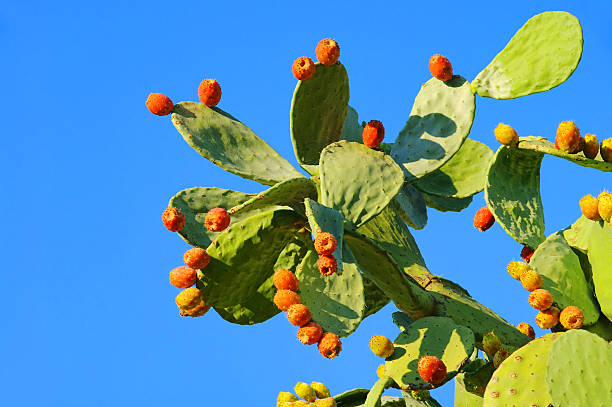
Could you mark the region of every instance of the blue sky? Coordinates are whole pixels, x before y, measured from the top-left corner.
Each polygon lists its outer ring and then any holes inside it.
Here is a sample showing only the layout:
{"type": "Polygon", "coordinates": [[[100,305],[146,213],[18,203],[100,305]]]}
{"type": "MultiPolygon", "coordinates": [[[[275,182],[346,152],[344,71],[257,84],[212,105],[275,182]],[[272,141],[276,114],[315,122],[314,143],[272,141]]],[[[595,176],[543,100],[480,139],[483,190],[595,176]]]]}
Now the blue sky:
{"type": "MultiPolygon", "coordinates": [[[[609,73],[612,62],[612,8],[604,3],[556,1],[498,3],[470,2],[451,4],[388,2],[384,7],[373,3],[287,2],[129,2],[115,3],[6,1],[0,11],[2,133],[0,155],[3,224],[5,231],[0,238],[4,261],[0,306],[3,332],[0,336],[0,401],[28,406],[214,405],[231,399],[247,406],[272,406],[278,391],[289,391],[297,381],[323,381],[336,394],[355,387],[370,387],[376,379],[375,370],[380,361],[367,350],[368,337],[377,334],[395,337],[391,306],[365,321],[354,335],[344,340],[343,354],[332,362],[323,358],[314,349],[300,344],[282,314],[263,324],[247,328],[229,324],[212,312],[199,319],[180,318],[173,302],[178,290],[168,284],[168,271],[179,264],[187,243],[163,228],[159,217],[172,194],[191,186],[214,186],[254,193],[264,188],[223,171],[196,154],[181,138],[168,119],[151,115],[143,105],[149,92],[164,92],[174,101],[197,100],[197,86],[203,78],[216,78],[224,89],[220,107],[238,117],[295,165],[289,134],[289,109],[295,82],[289,67],[296,56],[314,56],[314,47],[320,38],[333,37],[339,42],[351,82],[351,102],[363,120],[382,120],[390,142],[404,125],[419,87],[429,78],[427,60],[436,52],[450,58],[456,71],[471,81],[530,16],[546,10],[566,10],[580,18],[585,40],[583,58],[574,76],[553,91],[509,101],[479,99],[471,137],[497,148],[491,131],[499,121],[512,124],[520,135],[540,135],[552,139],[558,122],[573,119],[582,130],[606,138],[612,134],[609,97],[612,91],[609,73]]],[[[507,262],[517,258],[521,247],[496,225],[484,235],[471,227],[473,213],[485,203],[480,193],[469,208],[457,215],[430,211],[428,227],[414,234],[432,272],[455,280],[513,324],[533,321],[536,312],[528,306],[525,291],[504,272],[507,262]]],[[[547,156],[541,172],[547,234],[570,224],[579,216],[578,199],[586,194],[612,188],[611,176],[547,156]]],[[[452,382],[434,393],[443,406],[452,406],[452,382]]]]}

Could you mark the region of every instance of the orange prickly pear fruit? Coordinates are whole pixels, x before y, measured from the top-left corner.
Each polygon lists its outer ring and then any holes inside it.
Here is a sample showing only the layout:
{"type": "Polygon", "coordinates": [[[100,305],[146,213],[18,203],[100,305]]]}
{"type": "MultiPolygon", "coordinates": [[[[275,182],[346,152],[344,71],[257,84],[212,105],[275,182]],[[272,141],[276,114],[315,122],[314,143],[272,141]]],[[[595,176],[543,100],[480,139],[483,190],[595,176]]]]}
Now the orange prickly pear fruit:
{"type": "Polygon", "coordinates": [[[331,359],[335,357],[340,353],[342,349],[342,345],[340,340],[338,336],[334,333],[330,332],[325,332],[322,336],[318,344],[318,348],[320,353],[325,357],[331,359]]]}
{"type": "Polygon", "coordinates": [[[554,327],[559,321],[559,317],[560,313],[559,309],[553,306],[546,310],[541,311],[537,314],[536,318],[536,322],[539,327],[543,329],[550,329],[554,327]]]}
{"type": "Polygon", "coordinates": [[[386,358],[392,355],[394,351],[394,345],[389,339],[384,336],[372,336],[369,342],[369,346],[372,352],[377,356],[384,358],[386,358]]]}
{"type": "Polygon", "coordinates": [[[275,287],[279,290],[284,290],[297,291],[299,287],[299,282],[297,278],[294,273],[289,270],[285,269],[278,269],[273,276],[273,283],[275,287]]]}
{"type": "Polygon", "coordinates": [[[529,291],[533,291],[538,289],[542,287],[543,283],[542,277],[534,270],[528,270],[522,274],[520,280],[524,288],[529,291]]]}
{"type": "Polygon", "coordinates": [[[296,59],[292,66],[292,72],[296,79],[303,81],[310,79],[314,75],[315,71],[315,64],[311,58],[303,56],[296,59]]]}
{"type": "Polygon", "coordinates": [[[319,257],[318,263],[318,267],[321,274],[327,276],[334,274],[337,270],[337,261],[334,256],[328,255],[323,255],[319,257]]]}
{"type": "Polygon", "coordinates": [[[283,311],[287,311],[290,306],[301,303],[300,296],[296,292],[288,290],[278,290],[275,294],[273,301],[276,306],[283,311]]]}
{"type": "Polygon", "coordinates": [[[536,310],[545,310],[551,307],[553,303],[553,296],[548,290],[544,289],[536,289],[529,294],[528,300],[529,304],[536,310]]]}
{"type": "Polygon", "coordinates": [[[162,221],[165,227],[169,230],[173,232],[177,232],[183,229],[186,223],[186,219],[184,215],[180,209],[173,207],[169,207],[164,210],[162,217],[162,221]]]}
{"type": "Polygon", "coordinates": [[[584,197],[580,199],[579,204],[582,214],[588,219],[595,221],[601,220],[601,216],[599,215],[598,206],[598,199],[593,196],[589,194],[584,196],[584,197]]]}
{"type": "Polygon", "coordinates": [[[172,112],[174,105],[170,98],[163,94],[159,93],[151,93],[148,97],[146,102],[146,106],[150,112],[159,116],[164,116],[169,114],[172,112]]]}
{"type": "Polygon", "coordinates": [[[338,60],[340,55],[340,48],[336,41],[329,38],[322,39],[317,45],[315,53],[317,58],[320,63],[327,66],[335,64],[338,60]]]}
{"type": "Polygon", "coordinates": [[[204,79],[200,84],[198,88],[198,95],[201,102],[205,105],[209,107],[213,107],[217,105],[221,98],[222,92],[220,86],[216,80],[212,79],[204,79]]]}
{"type": "Polygon", "coordinates": [[[584,317],[583,313],[579,307],[573,306],[566,306],[560,313],[559,319],[564,328],[569,329],[580,329],[582,326],[584,321],[584,317]]]}
{"type": "Polygon", "coordinates": [[[503,349],[500,349],[494,356],[493,360],[494,368],[498,368],[501,363],[507,358],[509,354],[507,350],[503,349]]]}
{"type": "Polygon", "coordinates": [[[204,269],[208,265],[210,261],[210,257],[207,253],[205,249],[199,248],[194,248],[187,250],[184,254],[183,259],[186,265],[194,269],[204,269]]]}
{"type": "Polygon", "coordinates": [[[294,390],[298,397],[310,402],[314,402],[316,399],[316,394],[313,388],[306,383],[302,382],[299,382],[295,385],[294,390]]]}
{"type": "Polygon", "coordinates": [[[188,288],[192,286],[196,283],[196,277],[197,279],[196,271],[192,268],[185,266],[179,266],[170,271],[170,283],[174,286],[178,288],[188,288]]]}
{"type": "Polygon", "coordinates": [[[306,305],[302,304],[292,304],[287,310],[287,317],[289,321],[292,325],[299,326],[303,326],[307,324],[311,319],[311,315],[310,311],[306,305]]]}
{"type": "Polygon", "coordinates": [[[610,222],[612,217],[612,194],[606,191],[604,191],[598,195],[598,212],[601,218],[606,222],[610,222]]]}
{"type": "Polygon", "coordinates": [[[317,382],[311,382],[311,387],[315,390],[316,396],[319,399],[323,399],[331,397],[330,390],[323,383],[317,382]]]}
{"type": "Polygon", "coordinates": [[[432,75],[437,79],[443,81],[447,81],[451,79],[453,75],[452,67],[450,61],[445,57],[441,55],[435,54],[430,58],[429,63],[429,69],[432,75]]]}
{"type": "Polygon", "coordinates": [[[586,134],[584,137],[584,142],[583,153],[587,158],[594,159],[597,155],[599,151],[599,143],[595,134],[586,134]]]}
{"type": "Polygon", "coordinates": [[[501,144],[510,146],[514,146],[518,145],[519,139],[517,132],[510,126],[502,123],[499,123],[495,129],[494,134],[496,138],[501,144]]]}
{"type": "Polygon", "coordinates": [[[519,280],[520,280],[521,275],[525,272],[529,270],[531,270],[531,268],[527,263],[519,261],[512,261],[508,264],[507,269],[509,273],[514,279],[519,280]]]}
{"type": "Polygon", "coordinates": [[[431,384],[435,385],[441,383],[446,378],[447,370],[446,366],[442,360],[434,356],[422,356],[418,362],[418,371],[423,380],[431,384]]]}
{"type": "Polygon", "coordinates": [[[556,134],[555,145],[557,149],[567,153],[571,153],[578,150],[580,143],[580,134],[579,130],[575,124],[571,121],[564,121],[559,124],[556,134]]]}
{"type": "Polygon", "coordinates": [[[323,333],[323,331],[320,325],[312,321],[299,328],[297,335],[299,341],[307,345],[311,345],[317,343],[320,339],[323,333]]]}
{"type": "Polygon", "coordinates": [[[370,120],[364,128],[362,132],[362,139],[364,144],[368,147],[373,149],[378,148],[384,139],[385,131],[383,124],[377,120],[370,120]]]}
{"type": "Polygon", "coordinates": [[[495,223],[495,219],[489,208],[486,206],[479,209],[476,213],[474,217],[474,227],[481,231],[486,231],[495,223]]]}
{"type": "Polygon", "coordinates": [[[218,232],[222,231],[228,227],[230,223],[230,216],[228,212],[223,208],[213,208],[208,211],[205,216],[205,227],[209,230],[214,232],[218,232]]]}
{"type": "Polygon", "coordinates": [[[535,339],[535,334],[534,330],[532,326],[524,322],[522,322],[517,325],[517,329],[521,332],[526,335],[532,339],[535,339]]]}
{"type": "Polygon", "coordinates": [[[337,241],[333,234],[325,232],[322,232],[317,235],[314,242],[314,246],[316,251],[319,255],[330,255],[336,250],[337,246],[337,241]]]}
{"type": "Polygon", "coordinates": [[[200,290],[195,287],[191,287],[180,292],[177,296],[175,301],[180,311],[180,314],[184,316],[190,316],[195,317],[204,315],[211,307],[203,302],[203,295],[200,290]]]}
{"type": "Polygon", "coordinates": [[[527,263],[529,263],[532,256],[535,251],[535,250],[526,245],[522,248],[521,253],[521,258],[527,263]]]}

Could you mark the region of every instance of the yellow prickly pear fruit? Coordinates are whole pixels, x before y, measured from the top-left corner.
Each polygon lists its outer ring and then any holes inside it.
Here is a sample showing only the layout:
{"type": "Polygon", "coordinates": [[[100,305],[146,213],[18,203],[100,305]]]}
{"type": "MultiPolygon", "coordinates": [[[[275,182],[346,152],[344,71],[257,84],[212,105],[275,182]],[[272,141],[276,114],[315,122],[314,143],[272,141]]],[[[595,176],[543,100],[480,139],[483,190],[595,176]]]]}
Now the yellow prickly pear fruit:
{"type": "Polygon", "coordinates": [[[502,344],[500,340],[493,331],[484,335],[482,340],[483,348],[488,355],[493,356],[502,348],[502,344]]]}
{"type": "Polygon", "coordinates": [[[179,309],[184,310],[190,309],[195,307],[199,305],[203,300],[203,296],[200,290],[196,287],[192,287],[184,290],[179,293],[176,297],[176,303],[179,309]]]}
{"type": "Polygon", "coordinates": [[[598,212],[601,218],[602,219],[607,222],[610,222],[612,215],[612,194],[604,190],[598,197],[598,212]]]}
{"type": "Polygon", "coordinates": [[[558,308],[554,307],[550,307],[549,309],[541,311],[537,314],[536,318],[536,322],[538,326],[542,329],[550,329],[554,327],[559,321],[559,316],[560,312],[558,308]]]}
{"type": "Polygon", "coordinates": [[[330,397],[325,398],[319,399],[314,402],[314,406],[321,407],[336,407],[337,405],[334,398],[330,397]]]}
{"type": "Polygon", "coordinates": [[[514,279],[519,280],[520,280],[522,274],[527,271],[532,269],[531,268],[527,263],[520,261],[512,261],[508,264],[507,269],[509,273],[514,279]]]}
{"type": "Polygon", "coordinates": [[[599,144],[596,135],[592,134],[587,134],[583,137],[585,141],[583,151],[584,154],[587,158],[594,159],[597,155],[599,151],[599,144]]]}
{"type": "Polygon", "coordinates": [[[543,283],[542,277],[534,270],[528,270],[521,275],[520,280],[524,288],[529,291],[533,291],[542,287],[543,283]]]}
{"type": "Polygon", "coordinates": [[[281,407],[283,404],[288,402],[290,403],[298,400],[298,399],[294,394],[287,392],[279,392],[279,394],[277,398],[277,407],[281,407]]]}
{"type": "Polygon", "coordinates": [[[313,382],[312,381],[311,386],[314,390],[317,398],[322,399],[331,397],[330,392],[330,391],[323,383],[317,382],[313,382]]]}
{"type": "Polygon", "coordinates": [[[307,401],[301,400],[299,400],[292,403],[291,407],[302,407],[311,405],[311,403],[307,401]]]}
{"type": "Polygon", "coordinates": [[[386,358],[392,355],[394,351],[394,346],[392,342],[387,338],[383,336],[372,336],[369,342],[369,346],[372,352],[376,355],[380,357],[386,358]]]}
{"type": "Polygon", "coordinates": [[[579,204],[582,214],[588,219],[595,221],[602,220],[598,210],[598,206],[599,202],[597,198],[589,194],[584,196],[584,197],[580,199],[579,204]]]}
{"type": "Polygon", "coordinates": [[[498,368],[501,363],[507,358],[509,354],[507,350],[503,349],[500,349],[495,355],[493,359],[493,363],[495,368],[498,368]]]}
{"type": "Polygon", "coordinates": [[[609,138],[602,141],[600,149],[600,153],[603,160],[607,162],[612,162],[612,138],[609,138]]]}
{"type": "Polygon", "coordinates": [[[294,390],[298,397],[299,397],[307,401],[311,402],[315,401],[316,397],[316,394],[314,389],[306,383],[302,382],[299,382],[295,385],[294,390]]]}
{"type": "Polygon", "coordinates": [[[385,375],[385,366],[386,365],[382,364],[380,365],[379,365],[376,371],[377,376],[380,378],[384,377],[385,375]]]}
{"type": "Polygon", "coordinates": [[[495,129],[494,134],[497,140],[502,144],[510,146],[515,146],[518,144],[519,138],[517,133],[512,127],[502,123],[499,123],[495,129]]]}

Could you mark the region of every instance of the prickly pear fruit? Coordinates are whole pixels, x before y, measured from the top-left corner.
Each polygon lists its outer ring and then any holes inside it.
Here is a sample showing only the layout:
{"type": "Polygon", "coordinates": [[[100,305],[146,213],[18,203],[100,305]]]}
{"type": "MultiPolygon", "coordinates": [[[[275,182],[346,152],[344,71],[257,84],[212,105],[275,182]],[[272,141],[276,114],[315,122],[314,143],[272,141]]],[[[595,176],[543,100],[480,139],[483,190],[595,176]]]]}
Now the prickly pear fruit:
{"type": "Polygon", "coordinates": [[[599,151],[599,143],[595,134],[586,134],[584,137],[584,142],[583,153],[587,158],[594,159],[597,155],[599,151]]]}
{"type": "Polygon", "coordinates": [[[299,382],[295,385],[294,390],[297,396],[305,400],[310,402],[314,402],[316,398],[316,394],[314,389],[309,385],[303,382],[299,382]]]}
{"type": "Polygon", "coordinates": [[[146,102],[146,106],[150,112],[159,116],[164,116],[169,114],[172,112],[174,105],[170,98],[163,94],[159,93],[151,93],[148,97],[146,102]]]}
{"type": "Polygon", "coordinates": [[[318,344],[318,348],[320,353],[325,357],[333,360],[342,350],[342,346],[341,342],[339,338],[335,333],[329,332],[325,332],[322,336],[318,344]]]}
{"type": "Polygon", "coordinates": [[[173,232],[177,232],[183,229],[186,223],[186,219],[184,215],[180,209],[173,207],[169,207],[164,210],[162,217],[162,221],[165,227],[169,230],[173,232]]]}
{"type": "Polygon", "coordinates": [[[285,269],[280,269],[275,272],[273,279],[273,283],[275,287],[279,290],[284,290],[297,291],[299,287],[299,282],[297,278],[294,273],[289,270],[285,269]]]}
{"type": "Polygon", "coordinates": [[[602,141],[600,149],[600,154],[603,160],[607,162],[612,162],[612,138],[609,138],[602,141]]]}
{"type": "Polygon", "coordinates": [[[200,84],[198,88],[198,95],[201,102],[205,105],[209,107],[213,107],[217,105],[221,98],[222,92],[220,86],[216,80],[212,79],[204,79],[200,84]]]}
{"type": "Polygon", "coordinates": [[[372,120],[367,123],[362,132],[362,136],[363,144],[370,148],[378,148],[384,139],[385,131],[383,124],[377,120],[372,120]]]}
{"type": "Polygon", "coordinates": [[[526,245],[522,248],[520,256],[526,263],[529,263],[532,256],[535,251],[535,250],[526,245]]]}
{"type": "Polygon", "coordinates": [[[316,251],[319,255],[330,255],[336,250],[337,246],[337,241],[333,234],[325,232],[319,233],[316,237],[314,242],[314,246],[316,251]]]}
{"type": "Polygon", "coordinates": [[[554,327],[559,321],[559,317],[560,313],[559,309],[553,306],[545,310],[539,312],[536,316],[536,322],[538,326],[542,329],[550,329],[554,327]]]}
{"type": "Polygon", "coordinates": [[[598,206],[598,199],[593,196],[589,194],[584,196],[584,197],[580,199],[579,204],[582,214],[588,219],[595,221],[601,220],[601,216],[599,215],[598,206]]]}
{"type": "Polygon", "coordinates": [[[473,223],[474,227],[481,231],[486,231],[495,223],[495,219],[489,208],[486,206],[479,209],[476,213],[474,217],[474,221],[473,223]]]}
{"type": "Polygon", "coordinates": [[[281,407],[282,403],[289,402],[293,402],[298,400],[298,399],[294,394],[287,392],[279,392],[277,399],[277,407],[281,407]]]}
{"type": "Polygon", "coordinates": [[[295,304],[300,304],[301,300],[300,296],[296,292],[289,290],[278,290],[275,294],[273,301],[278,308],[283,311],[287,311],[289,307],[295,304]]]}
{"type": "Polygon", "coordinates": [[[429,69],[432,75],[437,79],[443,81],[447,81],[451,79],[453,75],[452,66],[449,60],[445,57],[439,54],[435,54],[430,58],[429,63],[429,69]]]}
{"type": "Polygon", "coordinates": [[[536,289],[529,294],[528,301],[529,303],[534,309],[542,311],[551,307],[553,303],[553,296],[548,290],[544,289],[536,289]]]}
{"type": "Polygon", "coordinates": [[[567,329],[579,329],[583,326],[584,318],[583,311],[582,313],[581,309],[575,306],[566,306],[560,313],[559,319],[563,327],[567,329]]]}
{"type": "Polygon", "coordinates": [[[184,266],[179,266],[170,271],[170,283],[174,286],[178,288],[188,288],[192,286],[196,283],[196,270],[190,267],[184,266]]]}
{"type": "Polygon", "coordinates": [[[507,358],[509,354],[507,350],[503,349],[501,349],[494,355],[493,360],[493,364],[495,368],[498,368],[501,363],[507,358]]]}
{"type": "Polygon", "coordinates": [[[316,396],[318,399],[322,399],[326,398],[331,397],[330,390],[322,383],[313,381],[310,386],[315,390],[316,396]]]}
{"type": "Polygon", "coordinates": [[[323,333],[323,331],[320,325],[314,322],[310,322],[305,325],[299,328],[297,335],[299,341],[307,345],[311,345],[317,343],[320,339],[323,333]]]}
{"type": "Polygon", "coordinates": [[[315,407],[336,407],[337,405],[335,399],[332,397],[325,397],[327,398],[322,398],[315,401],[314,404],[315,407]]]}
{"type": "Polygon", "coordinates": [[[415,400],[421,401],[425,401],[429,399],[430,397],[430,392],[427,390],[412,390],[411,389],[410,394],[415,400]]]}
{"type": "Polygon", "coordinates": [[[307,306],[303,304],[292,304],[287,310],[287,317],[290,323],[295,326],[303,326],[309,322],[311,318],[311,313],[307,306]]]}
{"type": "Polygon", "coordinates": [[[310,79],[314,75],[315,71],[315,65],[311,58],[303,56],[296,59],[292,66],[292,71],[295,78],[299,80],[304,81],[310,79]]]}
{"type": "Polygon", "coordinates": [[[508,264],[507,268],[508,272],[514,279],[519,280],[520,280],[521,275],[525,272],[529,270],[531,270],[531,268],[527,263],[519,261],[512,261],[508,264]]]}
{"type": "Polygon", "coordinates": [[[502,343],[498,337],[496,336],[494,332],[489,332],[483,336],[482,342],[484,351],[490,356],[494,356],[502,347],[502,343]]]}
{"type": "Polygon", "coordinates": [[[380,378],[384,377],[385,375],[385,366],[386,365],[382,364],[380,365],[379,365],[376,371],[377,376],[380,378]]]}
{"type": "Polygon", "coordinates": [[[532,339],[535,339],[535,333],[533,327],[527,323],[523,322],[522,322],[517,325],[517,329],[521,332],[526,335],[532,339]]]}
{"type": "Polygon", "coordinates": [[[543,283],[542,277],[534,270],[528,270],[521,275],[520,280],[524,288],[529,291],[533,291],[538,289],[542,287],[543,283]]]}
{"type": "Polygon", "coordinates": [[[607,192],[608,191],[604,191],[598,195],[598,212],[601,218],[606,222],[610,222],[612,215],[612,194],[607,192]]]}
{"type": "Polygon", "coordinates": [[[204,269],[208,265],[210,261],[210,257],[205,249],[199,248],[193,248],[188,250],[184,254],[183,259],[186,265],[193,269],[204,269]]]}
{"type": "Polygon", "coordinates": [[[184,310],[180,310],[180,315],[183,316],[198,317],[202,316],[207,313],[207,312],[211,307],[212,306],[205,304],[203,301],[196,306],[192,308],[184,310]]]}
{"type": "Polygon", "coordinates": [[[338,60],[340,55],[340,48],[336,41],[330,38],[327,38],[320,40],[316,47],[315,53],[317,58],[320,63],[327,66],[335,64],[338,60]]]}
{"type": "Polygon", "coordinates": [[[580,143],[580,134],[579,130],[575,124],[571,121],[564,121],[559,124],[556,134],[555,143],[556,148],[566,153],[571,153],[578,150],[580,143]]]}
{"type": "Polygon", "coordinates": [[[418,362],[418,371],[423,380],[431,384],[435,385],[440,383],[446,378],[447,370],[446,366],[442,360],[434,356],[422,356],[418,362]]]}
{"type": "Polygon", "coordinates": [[[369,342],[369,346],[372,352],[377,356],[384,358],[386,358],[392,355],[394,351],[394,346],[392,342],[388,338],[384,336],[372,336],[369,342]]]}
{"type": "Polygon", "coordinates": [[[518,145],[519,139],[517,132],[510,126],[502,123],[499,123],[495,129],[494,134],[496,138],[501,144],[510,146],[514,146],[518,145]]]}
{"type": "Polygon", "coordinates": [[[312,404],[307,401],[303,400],[299,400],[292,403],[291,407],[302,407],[309,406],[312,404]]]}
{"type": "Polygon", "coordinates": [[[203,295],[200,290],[195,287],[191,287],[180,292],[177,296],[175,301],[180,311],[180,314],[184,316],[190,316],[195,317],[204,315],[211,307],[203,302],[203,295]]]}
{"type": "Polygon", "coordinates": [[[227,228],[230,223],[230,216],[228,212],[223,208],[213,208],[208,211],[205,216],[205,227],[209,230],[214,232],[218,232],[222,231],[227,228]]]}
{"type": "Polygon", "coordinates": [[[318,263],[318,267],[321,274],[327,276],[334,274],[337,270],[337,261],[334,256],[328,255],[323,255],[319,257],[318,263]]]}

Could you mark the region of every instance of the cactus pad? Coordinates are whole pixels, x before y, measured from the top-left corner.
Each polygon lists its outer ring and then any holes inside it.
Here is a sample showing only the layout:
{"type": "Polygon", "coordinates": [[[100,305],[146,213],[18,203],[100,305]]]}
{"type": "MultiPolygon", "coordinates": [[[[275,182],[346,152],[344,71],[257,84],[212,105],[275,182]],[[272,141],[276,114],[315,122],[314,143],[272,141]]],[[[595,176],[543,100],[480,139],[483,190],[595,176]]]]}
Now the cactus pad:
{"type": "Polygon", "coordinates": [[[612,229],[606,221],[593,222],[597,225],[594,227],[590,236],[588,248],[588,259],[591,265],[593,282],[595,287],[595,293],[603,314],[612,321],[612,275],[610,266],[612,263],[612,229]]]}
{"type": "Polygon", "coordinates": [[[423,229],[427,222],[427,208],[425,200],[422,193],[413,185],[408,185],[403,187],[392,201],[395,208],[405,222],[411,227],[418,230],[423,229]]]}
{"type": "MultiPolygon", "coordinates": [[[[434,399],[430,396],[427,400],[417,400],[411,396],[408,392],[402,391],[403,396],[404,400],[403,400],[405,404],[399,405],[397,406],[402,407],[441,407],[441,405],[434,399]]],[[[385,407],[384,403],[382,407],[385,407]]]]}
{"type": "Polygon", "coordinates": [[[371,389],[368,394],[363,407],[381,407],[381,397],[385,389],[387,389],[393,382],[392,378],[385,376],[381,377],[377,381],[371,389]]]}
{"type": "Polygon", "coordinates": [[[473,199],[472,197],[458,198],[438,196],[422,192],[427,206],[442,212],[449,212],[447,211],[459,212],[468,207],[471,203],[473,199]]]}
{"type": "Polygon", "coordinates": [[[392,318],[393,322],[402,332],[409,328],[409,327],[414,321],[409,316],[404,313],[400,311],[392,313],[392,318]]]}
{"type": "Polygon", "coordinates": [[[467,390],[463,380],[464,376],[463,372],[455,377],[454,407],[481,407],[483,403],[483,397],[477,394],[472,393],[467,390]]]}
{"type": "Polygon", "coordinates": [[[434,171],[439,168],[457,152],[469,134],[473,122],[475,110],[475,98],[470,89],[469,83],[459,75],[450,80],[445,82],[432,78],[422,86],[415,100],[409,119],[397,138],[391,150],[391,155],[404,169],[406,180],[410,182],[434,171]]]}
{"type": "Polygon", "coordinates": [[[503,99],[514,98],[548,90],[562,83],[574,72],[581,58],[583,41],[581,28],[577,19],[569,13],[558,11],[540,13],[529,19],[513,37],[507,45],[473,81],[472,89],[481,96],[503,99]]]}
{"type": "Polygon", "coordinates": [[[530,138],[521,139],[518,146],[521,149],[535,151],[559,157],[575,163],[582,166],[597,169],[606,172],[612,172],[612,163],[603,161],[599,155],[599,159],[590,159],[581,154],[570,154],[557,149],[554,144],[542,137],[528,137],[530,138]]]}
{"type": "Polygon", "coordinates": [[[593,232],[596,232],[599,227],[599,222],[592,221],[583,216],[582,216],[573,224],[562,231],[563,236],[570,246],[584,253],[588,252],[589,241],[593,232]]]}
{"type": "Polygon", "coordinates": [[[362,278],[364,289],[365,305],[365,309],[363,318],[365,318],[376,313],[386,306],[390,301],[389,297],[373,282],[364,276],[362,274],[362,278]]]}
{"type": "Polygon", "coordinates": [[[332,254],[338,262],[338,273],[341,273],[343,268],[342,264],[343,254],[343,225],[344,219],[341,213],[335,210],[322,205],[311,199],[306,198],[304,202],[305,207],[312,234],[315,238],[318,234],[323,232],[330,233],[336,238],[337,244],[336,250],[332,254]]]}
{"type": "Polygon", "coordinates": [[[349,141],[353,142],[362,143],[362,136],[363,128],[358,119],[358,112],[353,108],[349,104],[348,111],[344,125],[342,129],[342,133],[340,139],[349,141]]]}
{"type": "Polygon", "coordinates": [[[370,390],[362,388],[358,388],[347,391],[335,396],[334,397],[337,407],[359,407],[363,405],[370,390]]]}
{"type": "Polygon", "coordinates": [[[303,176],[290,163],[281,156],[251,130],[235,118],[218,108],[210,108],[201,103],[187,102],[181,102],[175,105],[171,118],[172,122],[188,144],[203,156],[227,171],[245,178],[259,182],[266,185],[273,185],[282,181],[303,176]]]}

